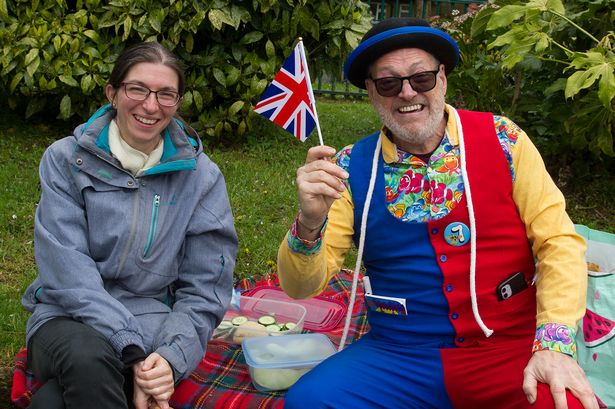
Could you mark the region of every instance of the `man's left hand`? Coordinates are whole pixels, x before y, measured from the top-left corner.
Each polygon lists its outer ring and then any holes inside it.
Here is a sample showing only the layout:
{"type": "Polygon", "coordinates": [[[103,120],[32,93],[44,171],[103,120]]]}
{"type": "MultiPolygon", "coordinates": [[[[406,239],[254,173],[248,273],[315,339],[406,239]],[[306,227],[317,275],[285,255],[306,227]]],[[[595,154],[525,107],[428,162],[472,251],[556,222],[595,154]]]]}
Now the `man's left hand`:
{"type": "Polygon", "coordinates": [[[537,386],[538,382],[548,384],[555,403],[555,409],[567,409],[566,389],[570,390],[573,395],[578,398],[583,405],[585,409],[598,409],[599,407],[594,392],[583,370],[574,359],[567,355],[556,351],[543,350],[535,352],[524,370],[524,374],[523,389],[530,404],[535,402],[537,394],[537,386]]]}

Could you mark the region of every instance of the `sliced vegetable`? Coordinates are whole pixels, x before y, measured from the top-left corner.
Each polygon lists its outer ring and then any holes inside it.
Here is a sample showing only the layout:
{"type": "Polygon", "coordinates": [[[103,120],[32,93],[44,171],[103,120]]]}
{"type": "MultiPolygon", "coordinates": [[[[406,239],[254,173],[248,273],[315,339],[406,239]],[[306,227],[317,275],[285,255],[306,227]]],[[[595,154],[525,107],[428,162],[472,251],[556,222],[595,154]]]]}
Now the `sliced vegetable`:
{"type": "Polygon", "coordinates": [[[276,318],[270,315],[263,315],[258,319],[258,323],[265,326],[268,326],[276,324],[276,318]]]}
{"type": "Polygon", "coordinates": [[[231,328],[233,325],[231,321],[227,320],[223,320],[219,325],[217,328],[219,329],[217,330],[223,330],[231,328]]]}
{"type": "Polygon", "coordinates": [[[231,322],[233,326],[238,326],[249,321],[247,317],[243,316],[237,316],[233,318],[232,318],[231,322]]]}
{"type": "Polygon", "coordinates": [[[282,330],[291,330],[295,328],[297,324],[293,322],[288,322],[284,324],[283,323],[282,330]]]}
{"type": "Polygon", "coordinates": [[[240,325],[236,328],[232,338],[233,342],[240,344],[244,339],[252,337],[266,336],[267,334],[266,328],[254,321],[246,321],[240,325]]]}
{"type": "Polygon", "coordinates": [[[223,320],[215,330],[212,338],[215,339],[223,337],[227,339],[231,338],[236,327],[232,324],[230,320],[223,320]]]}

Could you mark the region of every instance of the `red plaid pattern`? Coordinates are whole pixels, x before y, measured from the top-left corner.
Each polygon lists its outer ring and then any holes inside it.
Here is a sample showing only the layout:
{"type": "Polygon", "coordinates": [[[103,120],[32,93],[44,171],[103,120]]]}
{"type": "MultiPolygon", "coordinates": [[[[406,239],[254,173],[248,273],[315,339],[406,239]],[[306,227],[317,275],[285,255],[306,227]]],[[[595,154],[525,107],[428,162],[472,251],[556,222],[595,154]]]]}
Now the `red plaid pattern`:
{"type": "MultiPolygon", "coordinates": [[[[177,386],[169,404],[175,409],[198,409],[202,408],[225,409],[282,409],[284,392],[263,393],[255,389],[251,382],[247,366],[240,345],[230,344],[220,341],[213,341],[208,344],[206,355],[191,375],[177,386]]],[[[23,348],[15,357],[11,400],[18,408],[26,408],[29,404],[32,395],[41,385],[28,369],[26,364],[27,354],[23,348]]],[[[343,270],[331,280],[322,295],[348,303],[352,284],[352,271],[343,270]]],[[[359,279],[355,305],[353,311],[353,316],[347,340],[348,345],[367,331],[367,320],[362,298],[363,290],[359,279]]],[[[241,290],[247,290],[259,285],[278,285],[277,277],[268,276],[257,280],[243,280],[236,286],[241,290]]],[[[334,344],[338,345],[343,331],[344,319],[338,326],[327,334],[334,344]]]]}

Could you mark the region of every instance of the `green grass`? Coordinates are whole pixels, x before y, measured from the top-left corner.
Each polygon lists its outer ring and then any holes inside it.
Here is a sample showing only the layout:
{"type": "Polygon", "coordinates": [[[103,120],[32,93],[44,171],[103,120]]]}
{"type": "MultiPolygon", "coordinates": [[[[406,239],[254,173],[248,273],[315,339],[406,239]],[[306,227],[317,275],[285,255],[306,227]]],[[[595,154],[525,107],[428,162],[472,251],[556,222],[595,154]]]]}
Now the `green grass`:
{"type": "Polygon", "coordinates": [[[32,231],[35,207],[39,196],[37,167],[39,159],[47,145],[52,141],[51,130],[48,126],[27,124],[12,117],[3,115],[0,119],[0,212],[0,299],[2,303],[0,307],[0,407],[9,407],[11,367],[15,353],[23,346],[25,323],[28,315],[21,305],[21,296],[26,286],[36,275],[33,254],[32,231]]]}
{"type": "MultiPolygon", "coordinates": [[[[293,218],[297,209],[294,181],[297,167],[303,163],[307,149],[319,143],[316,130],[304,144],[293,139],[290,135],[267,121],[254,116],[254,128],[246,144],[232,147],[206,147],[208,154],[218,164],[225,176],[239,236],[239,249],[236,271],[237,279],[275,272],[277,248],[293,218]]],[[[72,125],[60,124],[44,125],[29,123],[5,113],[0,113],[0,227],[0,303],[0,408],[11,408],[9,397],[13,356],[23,346],[25,324],[28,315],[20,305],[21,294],[36,273],[33,257],[32,233],[34,212],[39,195],[37,168],[39,159],[45,148],[55,139],[65,135],[72,129],[72,125]]],[[[379,122],[371,107],[362,100],[338,101],[320,99],[317,104],[324,142],[338,149],[379,128],[379,122]]],[[[568,199],[569,211],[574,221],[594,228],[615,232],[615,179],[612,175],[587,184],[570,177],[564,190],[568,199]]],[[[353,267],[352,257],[347,264],[353,267]]]]}

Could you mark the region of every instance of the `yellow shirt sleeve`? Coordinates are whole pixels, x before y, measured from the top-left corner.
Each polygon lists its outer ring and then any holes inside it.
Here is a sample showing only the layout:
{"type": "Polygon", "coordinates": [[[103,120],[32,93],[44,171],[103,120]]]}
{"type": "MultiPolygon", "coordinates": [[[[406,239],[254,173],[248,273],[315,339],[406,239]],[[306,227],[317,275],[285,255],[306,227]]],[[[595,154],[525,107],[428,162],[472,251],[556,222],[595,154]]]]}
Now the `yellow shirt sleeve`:
{"type": "Polygon", "coordinates": [[[548,323],[559,323],[575,328],[585,312],[585,305],[587,286],[587,269],[584,256],[586,247],[584,239],[576,233],[574,226],[565,209],[565,199],[549,175],[539,152],[526,134],[521,130],[516,143],[511,148],[515,178],[513,189],[513,199],[517,206],[535,257],[537,261],[537,326],[548,323]]]}

